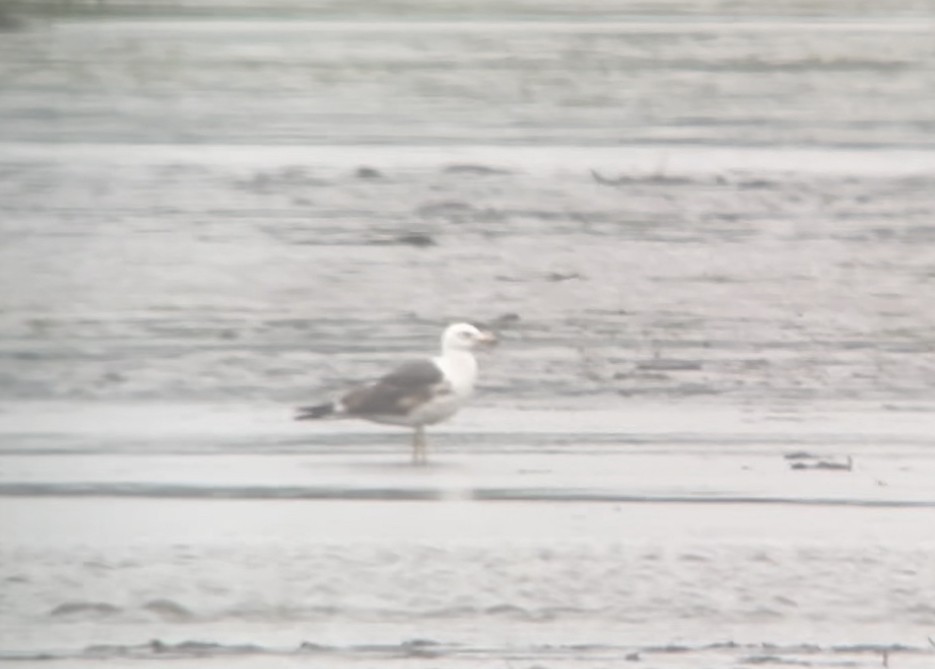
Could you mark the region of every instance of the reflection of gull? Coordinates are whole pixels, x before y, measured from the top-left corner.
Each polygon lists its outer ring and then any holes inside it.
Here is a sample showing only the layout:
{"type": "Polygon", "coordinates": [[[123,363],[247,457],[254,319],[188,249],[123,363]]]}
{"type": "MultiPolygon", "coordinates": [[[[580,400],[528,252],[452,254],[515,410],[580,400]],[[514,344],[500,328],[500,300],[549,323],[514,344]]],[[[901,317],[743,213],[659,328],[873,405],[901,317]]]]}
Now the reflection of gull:
{"type": "Polygon", "coordinates": [[[441,338],[441,356],[406,363],[375,382],[355,388],[337,400],[318,405],[298,408],[297,420],[332,418],[360,418],[380,423],[413,427],[413,464],[423,464],[427,462],[424,427],[444,420],[455,414],[471,395],[477,375],[477,363],[471,351],[479,345],[495,343],[496,339],[492,333],[483,331],[468,323],[456,323],[447,327],[441,338]]]}

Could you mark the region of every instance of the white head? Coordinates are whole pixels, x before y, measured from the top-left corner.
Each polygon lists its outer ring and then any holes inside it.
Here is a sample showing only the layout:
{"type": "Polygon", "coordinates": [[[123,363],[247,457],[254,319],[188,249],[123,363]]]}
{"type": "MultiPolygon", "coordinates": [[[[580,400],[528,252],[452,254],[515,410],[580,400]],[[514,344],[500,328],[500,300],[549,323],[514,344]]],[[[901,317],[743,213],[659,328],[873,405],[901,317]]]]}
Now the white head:
{"type": "Polygon", "coordinates": [[[482,345],[490,345],[496,343],[496,338],[494,334],[488,331],[483,331],[468,323],[456,323],[448,326],[443,333],[441,341],[442,350],[446,352],[455,350],[468,351],[482,345]]]}

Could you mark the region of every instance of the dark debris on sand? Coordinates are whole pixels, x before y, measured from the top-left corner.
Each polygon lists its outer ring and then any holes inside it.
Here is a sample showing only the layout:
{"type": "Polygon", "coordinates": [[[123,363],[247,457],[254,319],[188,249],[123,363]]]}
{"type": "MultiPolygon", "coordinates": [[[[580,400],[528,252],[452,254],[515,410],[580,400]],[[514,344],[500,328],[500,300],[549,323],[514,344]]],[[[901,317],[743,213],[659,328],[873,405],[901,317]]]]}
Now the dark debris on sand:
{"type": "Polygon", "coordinates": [[[853,471],[853,457],[847,456],[846,460],[842,462],[816,458],[802,459],[791,464],[790,468],[794,470],[816,470],[839,471],[853,471]]]}

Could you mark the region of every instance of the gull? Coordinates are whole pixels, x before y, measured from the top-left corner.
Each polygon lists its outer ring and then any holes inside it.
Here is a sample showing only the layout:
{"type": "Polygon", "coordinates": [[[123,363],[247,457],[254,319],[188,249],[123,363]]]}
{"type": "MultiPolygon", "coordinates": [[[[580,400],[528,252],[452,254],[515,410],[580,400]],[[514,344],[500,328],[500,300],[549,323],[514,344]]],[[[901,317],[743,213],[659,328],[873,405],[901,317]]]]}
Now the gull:
{"type": "Polygon", "coordinates": [[[441,422],[453,416],[472,396],[479,366],[472,352],[479,347],[496,343],[495,335],[466,322],[450,324],[441,335],[441,352],[437,356],[405,363],[374,382],[356,387],[337,399],[321,404],[298,408],[295,418],[301,420],[348,418],[359,418],[378,423],[413,427],[412,464],[427,464],[427,447],[424,427],[441,422]]]}

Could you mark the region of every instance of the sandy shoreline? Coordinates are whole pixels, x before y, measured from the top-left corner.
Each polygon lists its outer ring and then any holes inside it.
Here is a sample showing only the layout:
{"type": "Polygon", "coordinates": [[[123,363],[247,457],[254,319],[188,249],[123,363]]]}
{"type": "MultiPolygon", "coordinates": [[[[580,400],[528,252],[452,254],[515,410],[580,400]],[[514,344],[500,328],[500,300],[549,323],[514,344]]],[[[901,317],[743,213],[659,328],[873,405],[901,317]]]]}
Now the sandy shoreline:
{"type": "Polygon", "coordinates": [[[44,655],[82,667],[124,659],[176,658],[185,666],[208,666],[233,657],[240,666],[270,666],[268,662],[310,662],[315,666],[378,661],[383,666],[401,666],[417,657],[432,657],[447,668],[474,662],[536,660],[552,666],[590,666],[638,654],[653,667],[746,666],[752,657],[771,657],[765,667],[796,661],[814,667],[846,661],[857,667],[879,666],[882,651],[889,649],[904,667],[927,667],[933,656],[925,644],[932,620],[928,603],[935,581],[930,555],[935,545],[931,510],[784,507],[579,503],[375,502],[355,501],[36,499],[4,499],[4,580],[17,605],[3,614],[9,635],[0,657],[50,666],[44,655]]]}
{"type": "Polygon", "coordinates": [[[799,412],[791,423],[704,403],[679,407],[643,405],[629,432],[610,439],[611,414],[567,411],[533,415],[479,407],[437,434],[431,466],[416,469],[406,464],[405,433],[352,423],[328,424],[300,435],[266,408],[141,406],[49,411],[41,405],[6,405],[0,421],[2,577],[9,587],[3,625],[12,632],[0,657],[28,665],[94,667],[104,662],[172,658],[173,666],[341,666],[375,662],[391,668],[429,657],[446,668],[503,662],[577,668],[636,661],[665,669],[711,666],[879,666],[886,651],[893,666],[923,669],[933,660],[926,639],[935,623],[935,569],[930,558],[935,546],[935,462],[924,413],[902,412],[891,422],[866,410],[849,414],[799,412]],[[803,449],[820,461],[855,460],[852,470],[799,470],[787,455],[803,449]],[[36,409],[59,417],[43,434],[24,415],[36,409]],[[122,453],[113,444],[132,438],[126,416],[147,439],[122,453]]]}
{"type": "Polygon", "coordinates": [[[764,16],[759,2],[662,3],[656,16],[606,22],[608,3],[500,1],[470,5],[444,1],[433,18],[409,1],[411,24],[367,1],[350,17],[344,1],[302,14],[341,22],[252,21],[254,0],[244,0],[236,21],[192,15],[165,22],[46,19],[9,22],[0,49],[0,664],[61,669],[147,665],[182,667],[502,667],[509,669],[931,668],[935,663],[935,466],[931,286],[935,282],[930,30],[911,1],[856,8],[802,2],[764,16]],[[474,320],[497,329],[503,344],[483,361],[477,402],[430,435],[432,466],[409,467],[406,432],[361,424],[296,425],[290,411],[434,348],[439,329],[450,320],[474,320]],[[536,20],[535,12],[601,22],[536,20]]]}

